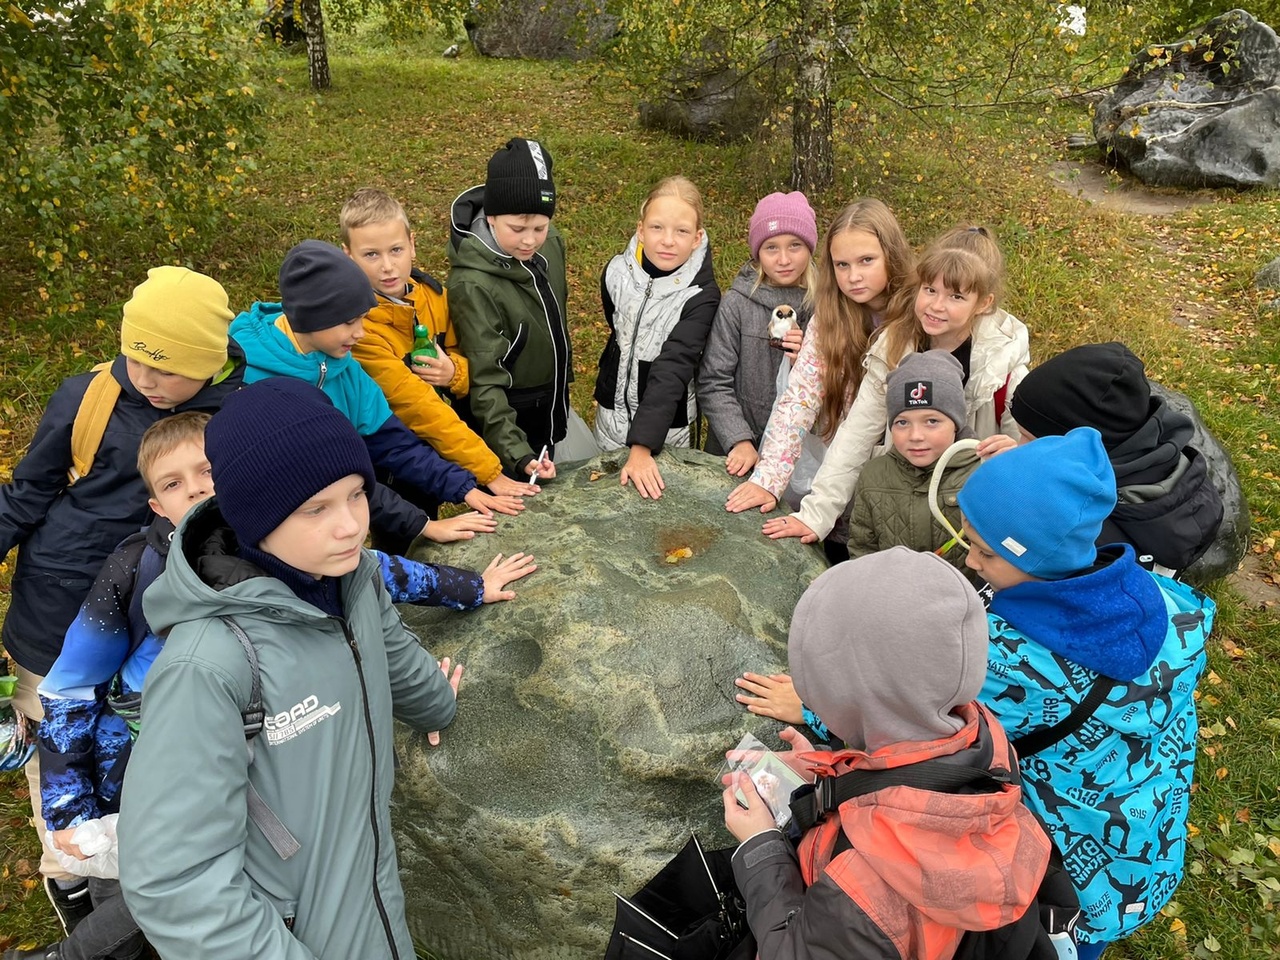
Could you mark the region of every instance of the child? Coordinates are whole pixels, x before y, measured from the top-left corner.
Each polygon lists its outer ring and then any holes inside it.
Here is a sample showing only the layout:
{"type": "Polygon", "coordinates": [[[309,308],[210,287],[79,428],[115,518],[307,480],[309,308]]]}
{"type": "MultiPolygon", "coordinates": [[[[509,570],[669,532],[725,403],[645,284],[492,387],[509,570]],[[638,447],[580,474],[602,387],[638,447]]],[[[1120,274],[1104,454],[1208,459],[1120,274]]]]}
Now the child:
{"type": "Polygon", "coordinates": [[[1043,438],[995,457],[976,470],[959,494],[970,565],[995,591],[989,610],[990,643],[987,676],[980,698],[1015,738],[1042,735],[1071,716],[1071,731],[1059,729],[1034,751],[1017,743],[1027,802],[1056,842],[1081,897],[1080,958],[1095,959],[1108,942],[1123,937],[1155,917],[1173,893],[1183,873],[1197,725],[1193,691],[1205,664],[1204,644],[1216,611],[1213,602],[1192,588],[1142,570],[1128,544],[1095,548],[1101,527],[1116,505],[1115,479],[1098,431],[1079,427],[1060,437],[1043,438]]]}
{"type": "MultiPolygon", "coordinates": [[[[929,492],[937,461],[955,440],[971,437],[959,362],[947,351],[934,350],[908,355],[887,380],[886,408],[892,448],[886,455],[873,458],[860,475],[854,492],[848,546],[851,559],[898,546],[935,553],[945,558],[980,586],[982,581],[967,568],[965,550],[930,513],[929,492]]],[[[734,682],[742,691],[735,698],[754,713],[794,724],[806,723],[823,738],[829,734],[825,725],[795,692],[791,677],[784,673],[764,675],[747,672],[734,682]]],[[[975,452],[963,449],[949,460],[938,489],[939,505],[956,529],[961,521],[956,495],[981,461],[975,452]]],[[[997,434],[984,453],[988,457],[1016,445],[1012,438],[997,434]]]]}
{"type": "Polygon", "coordinates": [[[463,502],[485,515],[495,511],[513,515],[524,508],[520,498],[489,495],[477,487],[474,475],[440,458],[433,448],[413,434],[393,412],[379,386],[351,356],[353,346],[364,336],[363,317],[377,302],[364,272],[336,246],[310,239],[291,248],[278,272],[282,304],[257,303],[234,319],[230,330],[246,351],[246,383],[274,376],[288,376],[321,387],[339,410],[355,425],[376,465],[395,481],[414,487],[430,515],[436,501],[463,502]]]}
{"type": "MultiPolygon", "coordinates": [[[[787,490],[802,456],[821,457],[855,396],[863,373],[862,357],[871,336],[892,304],[913,296],[914,254],[890,208],[876,199],[864,198],[846,207],[827,228],[813,317],[790,375],[787,388],[769,418],[760,449],[760,459],[749,480],[732,491],[725,508],[734,513],[757,507],[766,513],[774,508],[787,490]]],[[[824,545],[833,561],[846,558],[847,531],[838,527],[824,545]]],[[[809,478],[796,489],[796,493],[807,491],[809,478]]]]}
{"type": "Polygon", "coordinates": [[[803,193],[772,193],[759,201],[751,218],[748,233],[751,260],[743,265],[718,307],[698,377],[698,398],[710,428],[705,451],[726,457],[726,471],[737,478],[750,472],[759,460],[759,448],[778,393],[778,372],[785,358],[789,368],[799,350],[803,331],[808,327],[816,283],[816,269],[812,256],[817,243],[816,217],[803,193]],[[769,329],[776,315],[785,322],[789,309],[792,326],[780,339],[769,329]]]}
{"type": "MultiPolygon", "coordinates": [[[[929,491],[938,459],[956,440],[971,437],[960,364],[952,354],[939,349],[908,355],[886,380],[886,408],[892,448],[886,455],[873,458],[861,472],[854,491],[849,540],[851,558],[902,545],[914,550],[935,552],[966,573],[965,552],[930,512],[929,491]]],[[[981,461],[975,452],[961,449],[946,465],[937,493],[939,506],[957,530],[961,519],[955,497],[981,461]]],[[[985,452],[987,456],[1016,445],[1013,439],[1000,434],[985,452]]]]}
{"type": "Polygon", "coordinates": [[[499,459],[465,423],[437,391],[447,390],[453,397],[466,397],[470,386],[467,359],[460,353],[442,287],[434,278],[414,268],[414,237],[402,205],[380,189],[366,188],[357,191],[342,207],[340,222],[344,251],[365,273],[378,301],[365,317],[364,336],[356,342],[351,353],[384,392],[393,412],[420,438],[431,445],[444,458],[473,474],[496,495],[522,496],[535,494],[539,488],[504,476],[499,459]],[[437,347],[435,356],[412,353],[416,326],[422,325],[437,347]]]}
{"type": "Polygon", "coordinates": [[[1172,409],[1159,395],[1153,395],[1141,360],[1121,343],[1087,344],[1064,352],[1031,370],[1020,385],[1010,408],[1025,443],[1039,436],[1056,436],[1083,425],[1099,430],[1117,480],[1118,505],[1104,523],[1098,544],[1127,542],[1170,576],[1189,567],[1214,543],[1224,515],[1222,500],[1209,475],[1204,456],[1190,445],[1194,431],[1192,420],[1172,409]]]}
{"type": "Polygon", "coordinates": [[[460,413],[500,458],[506,471],[517,480],[554,478],[554,445],[566,437],[572,367],[566,315],[567,291],[564,242],[551,221],[557,206],[551,155],[540,142],[514,137],[489,160],[486,183],[463,192],[451,205],[449,306],[470,371],[470,393],[456,402],[460,413]]]}
{"type": "Polygon", "coordinates": [[[123,793],[119,823],[121,883],[136,921],[160,955],[187,958],[413,956],[388,815],[394,765],[392,715],[420,731],[438,730],[453,718],[460,667],[450,677],[403,625],[379,576],[377,560],[362,547],[369,526],[365,492],[375,481],[367,448],[349,421],[332,406],[268,382],[250,385],[230,398],[206,429],[206,450],[218,496],[193,508],[175,537],[164,575],[145,593],[146,622],[167,640],[146,679],[145,709],[123,793]],[[287,860],[249,816],[250,801],[271,815],[298,844],[287,860]],[[246,746],[243,711],[257,685],[268,717],[260,734],[246,746]],[[255,652],[256,673],[231,624],[242,630],[255,652]]]}
{"type": "Polygon", "coordinates": [[[622,486],[632,482],[642,498],[660,498],[664,483],[654,457],[665,444],[689,447],[691,426],[698,418],[696,392],[692,384],[721,296],[715,280],[709,243],[703,227],[703,209],[700,191],[685,177],[673,176],[658,182],[641,206],[636,231],[624,253],[614,257],[601,274],[601,294],[604,316],[611,332],[601,355],[594,396],[598,403],[593,434],[601,450],[631,449],[619,476],[622,486]]]}
{"type": "MultiPolygon", "coordinates": [[[[228,342],[227,327],[232,316],[224,289],[213,279],[177,266],[153,267],[123,308],[119,354],[106,373],[86,373],[66,379],[51,397],[24,458],[15,466],[12,482],[0,488],[0,557],[18,545],[10,605],[3,626],[3,647],[16,663],[19,680],[13,706],[35,722],[43,717],[36,690],[58,655],[66,633],[105,559],[120,541],[146,523],[146,491],[136,465],[138,441],[148,426],[181,410],[217,410],[225,396],[241,384],[242,369],[240,347],[228,342]],[[72,441],[83,433],[73,427],[82,412],[97,425],[99,441],[77,452],[72,441]]],[[[63,872],[50,852],[40,861],[46,889],[66,930],[87,913],[90,900],[84,880],[63,872]]],[[[43,837],[38,759],[26,765],[36,828],[43,837]]]]}
{"type": "MultiPolygon", "coordinates": [[[[969,427],[984,442],[1001,432],[1017,441],[1017,428],[1007,406],[1030,363],[1028,331],[1021,321],[996,306],[1003,269],[1003,257],[992,235],[983,227],[956,227],[935,241],[919,260],[914,303],[892,314],[867,350],[864,375],[857,394],[797,515],[767,520],[762,531],[771,538],[798,537],[806,544],[826,535],[846,508],[861,470],[885,435],[882,415],[887,377],[907,353],[936,348],[953,353],[963,368],[969,427]]],[[[992,445],[986,442],[977,449],[981,457],[992,452],[992,445]]]]}
{"type": "MultiPolygon", "coordinates": [[[[142,615],[142,597],[147,587],[163,572],[175,527],[191,508],[214,494],[209,465],[204,453],[204,430],[211,416],[192,412],[161,420],[146,431],[139,445],[138,468],[151,495],[149,504],[156,518],[146,530],[127,539],[109,558],[68,634],[62,651],[39,690],[45,716],[39,731],[43,811],[51,843],[69,857],[85,859],[73,840],[78,826],[116,811],[145,676],[163,646],[142,615]]],[[[504,585],[533,571],[532,558],[519,553],[504,563],[500,555],[483,574],[376,554],[384,583],[397,602],[447,606],[461,610],[515,597],[504,585]]],[[[58,956],[110,956],[121,959],[141,954],[142,938],[128,939],[137,930],[113,880],[89,880],[95,910],[60,944],[58,956]]],[[[324,397],[300,382],[278,378],[268,382],[272,390],[306,403],[324,397]]],[[[14,957],[46,958],[52,944],[14,957]]]]}
{"type": "Polygon", "coordinates": [[[835,566],[816,579],[800,600],[791,624],[788,651],[798,690],[824,714],[846,749],[817,751],[792,727],[782,733],[792,750],[779,756],[799,774],[822,785],[812,798],[836,796],[827,804],[812,803],[813,825],[804,832],[798,852],[777,828],[746,773],[735,774],[722,796],[726,826],[741,843],[731,861],[761,958],[840,957],[891,960],[906,957],[942,960],[952,957],[966,930],[994,930],[1025,916],[1032,926],[1039,924],[1038,910],[1029,910],[1049,860],[1050,842],[1023,803],[1004,730],[988,710],[974,700],[984,680],[987,639],[982,604],[959,572],[937,557],[896,547],[835,566]],[[894,776],[943,769],[970,772],[975,788],[953,793],[910,787],[894,776]],[[889,782],[844,800],[840,776],[854,772],[889,782]],[[735,787],[748,798],[745,810],[735,798],[735,787]]]}

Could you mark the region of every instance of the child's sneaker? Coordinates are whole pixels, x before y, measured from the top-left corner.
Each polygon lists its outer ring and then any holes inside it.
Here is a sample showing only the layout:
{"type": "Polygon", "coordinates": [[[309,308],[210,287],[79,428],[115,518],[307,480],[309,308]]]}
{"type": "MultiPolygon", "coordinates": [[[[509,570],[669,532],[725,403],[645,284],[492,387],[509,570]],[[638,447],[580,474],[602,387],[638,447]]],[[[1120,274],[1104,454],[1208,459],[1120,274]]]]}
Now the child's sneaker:
{"type": "MultiPolygon", "coordinates": [[[[61,888],[51,878],[45,877],[44,882],[45,891],[54,908],[65,935],[69,936],[76,926],[92,912],[93,908],[87,879],[68,889],[61,888]]],[[[27,956],[43,958],[44,954],[32,953],[27,956]]],[[[55,945],[45,949],[50,950],[58,949],[55,945]]],[[[57,958],[60,954],[56,953],[50,955],[57,958]]]]}

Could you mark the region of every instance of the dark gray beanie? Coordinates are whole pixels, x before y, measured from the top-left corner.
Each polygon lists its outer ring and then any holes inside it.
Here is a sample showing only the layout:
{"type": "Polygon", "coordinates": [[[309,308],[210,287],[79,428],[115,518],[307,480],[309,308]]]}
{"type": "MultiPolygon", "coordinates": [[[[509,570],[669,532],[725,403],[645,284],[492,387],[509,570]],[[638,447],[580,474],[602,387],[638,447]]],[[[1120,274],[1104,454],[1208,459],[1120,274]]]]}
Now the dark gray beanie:
{"type": "Polygon", "coordinates": [[[942,350],[930,350],[925,352],[908,354],[888,377],[886,388],[886,414],[890,422],[902,411],[933,408],[954,421],[958,433],[966,428],[968,421],[967,404],[962,380],[963,369],[959,361],[949,352],[942,350]]]}
{"type": "Polygon", "coordinates": [[[538,214],[553,217],[556,206],[556,192],[552,177],[552,156],[540,142],[521,138],[513,138],[493,155],[488,164],[483,206],[486,215],[493,216],[508,214],[538,214]]]}
{"type": "Polygon", "coordinates": [[[871,752],[893,743],[936,740],[957,733],[965,724],[953,711],[977,697],[987,672],[988,626],[984,608],[973,587],[955,567],[933,554],[898,546],[836,565],[818,577],[804,593],[793,614],[788,645],[789,665],[797,695],[850,747],[871,752]]]}
{"type": "Polygon", "coordinates": [[[365,314],[375,306],[377,301],[370,282],[359,266],[338,247],[318,240],[306,240],[293,247],[286,256],[279,271],[279,286],[283,309],[293,331],[311,333],[347,323],[365,314]]]}

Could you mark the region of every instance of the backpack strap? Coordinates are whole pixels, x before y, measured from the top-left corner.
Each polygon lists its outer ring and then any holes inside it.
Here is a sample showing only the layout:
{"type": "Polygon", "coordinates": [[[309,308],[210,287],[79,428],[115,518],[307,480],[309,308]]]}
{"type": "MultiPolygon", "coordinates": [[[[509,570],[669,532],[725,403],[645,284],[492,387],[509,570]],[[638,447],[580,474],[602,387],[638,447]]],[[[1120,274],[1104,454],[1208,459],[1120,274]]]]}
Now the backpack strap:
{"type": "MultiPolygon", "coordinates": [[[[221,615],[221,620],[238,640],[244,650],[251,669],[251,688],[249,702],[241,712],[244,732],[251,765],[254,761],[253,739],[263,730],[265,712],[261,696],[260,670],[255,648],[247,635],[233,618],[221,615]]],[[[261,796],[250,780],[248,787],[247,803],[249,818],[257,826],[279,857],[286,861],[301,849],[301,845],[261,796]]]]}
{"type": "Polygon", "coordinates": [[[1079,730],[1092,716],[1119,682],[1109,677],[1099,674],[1085,698],[1064,718],[1052,726],[1040,729],[1011,740],[1011,744],[1021,759],[1032,756],[1054,745],[1079,730]]]}
{"type": "Polygon", "coordinates": [[[72,465],[68,472],[68,486],[72,485],[89,472],[106,430],[107,424],[121,394],[121,386],[111,372],[112,361],[96,364],[92,369],[95,373],[82,398],[72,427],[71,442],[72,465]]]}
{"type": "Polygon", "coordinates": [[[812,792],[798,790],[797,795],[790,805],[795,822],[801,831],[806,831],[847,800],[894,786],[903,786],[945,793],[956,793],[971,786],[978,792],[993,792],[1014,781],[1011,776],[969,766],[941,762],[936,759],[901,767],[878,770],[854,770],[836,777],[819,778],[812,792]]]}

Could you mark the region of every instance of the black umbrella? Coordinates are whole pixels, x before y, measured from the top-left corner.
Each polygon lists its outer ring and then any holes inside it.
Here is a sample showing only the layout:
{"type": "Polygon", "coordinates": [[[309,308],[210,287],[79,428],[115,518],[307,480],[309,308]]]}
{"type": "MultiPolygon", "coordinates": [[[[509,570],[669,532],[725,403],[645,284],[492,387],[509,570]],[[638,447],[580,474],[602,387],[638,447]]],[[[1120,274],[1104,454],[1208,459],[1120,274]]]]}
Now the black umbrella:
{"type": "Polygon", "coordinates": [[[704,851],[695,834],[669,863],[630,899],[617,894],[615,923],[604,960],[748,960],[755,956],[755,943],[746,924],[745,906],[735,884],[731,863],[733,848],[704,851]]]}

